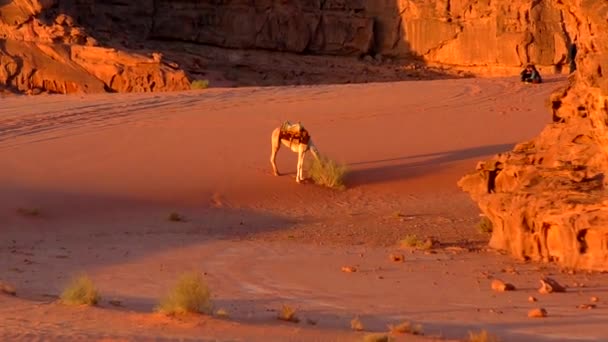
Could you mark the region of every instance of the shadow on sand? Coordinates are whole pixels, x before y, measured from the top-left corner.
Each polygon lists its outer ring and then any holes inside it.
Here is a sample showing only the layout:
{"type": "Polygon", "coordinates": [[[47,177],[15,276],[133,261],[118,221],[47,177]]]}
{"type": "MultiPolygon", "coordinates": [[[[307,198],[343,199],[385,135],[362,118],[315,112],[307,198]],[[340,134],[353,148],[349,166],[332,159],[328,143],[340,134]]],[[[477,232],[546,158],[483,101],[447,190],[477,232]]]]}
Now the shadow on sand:
{"type": "Polygon", "coordinates": [[[378,160],[356,162],[348,164],[353,170],[347,175],[346,181],[350,188],[362,185],[394,181],[431,173],[439,166],[446,163],[493,155],[499,153],[510,151],[515,144],[506,144],[490,145],[464,149],[434,153],[416,155],[378,160]],[[422,161],[410,161],[417,159],[426,159],[422,161]],[[381,164],[391,163],[388,165],[381,164]]]}

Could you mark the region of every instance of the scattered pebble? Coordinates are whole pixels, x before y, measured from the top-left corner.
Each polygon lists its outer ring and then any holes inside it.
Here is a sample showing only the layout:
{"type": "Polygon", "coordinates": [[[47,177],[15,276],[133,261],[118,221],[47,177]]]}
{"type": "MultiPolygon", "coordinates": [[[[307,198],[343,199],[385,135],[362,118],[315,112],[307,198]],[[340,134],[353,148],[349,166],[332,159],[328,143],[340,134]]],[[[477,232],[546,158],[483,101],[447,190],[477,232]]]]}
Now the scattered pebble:
{"type": "Polygon", "coordinates": [[[595,296],[593,296],[590,298],[591,302],[595,302],[594,303],[599,301],[599,298],[595,296]]]}
{"type": "Polygon", "coordinates": [[[580,304],[582,305],[578,305],[577,308],[582,309],[587,309],[587,310],[596,308],[596,305],[594,304],[580,304]]]}
{"type": "Polygon", "coordinates": [[[9,295],[14,296],[16,295],[16,291],[15,287],[11,285],[4,282],[0,281],[0,293],[6,294],[9,295]]]}
{"type": "Polygon", "coordinates": [[[341,268],[342,272],[351,273],[355,272],[358,270],[354,267],[350,266],[344,266],[341,268]]]}
{"type": "Polygon", "coordinates": [[[565,288],[552,278],[544,277],[546,278],[544,278],[540,280],[541,284],[541,288],[538,289],[539,293],[543,294],[547,294],[557,292],[565,292],[566,290],[565,288]]]}
{"type": "Polygon", "coordinates": [[[405,259],[403,254],[390,254],[390,259],[394,262],[404,262],[405,259]]]}
{"type": "Polygon", "coordinates": [[[532,296],[529,296],[528,299],[529,302],[536,302],[537,300],[538,299],[532,296]]]}
{"type": "Polygon", "coordinates": [[[543,308],[537,308],[530,310],[528,313],[528,317],[533,318],[542,318],[547,317],[547,311],[543,308]]]}
{"type": "Polygon", "coordinates": [[[498,279],[496,279],[492,281],[491,286],[492,290],[500,292],[511,291],[515,290],[515,286],[509,283],[506,283],[498,279]]]}

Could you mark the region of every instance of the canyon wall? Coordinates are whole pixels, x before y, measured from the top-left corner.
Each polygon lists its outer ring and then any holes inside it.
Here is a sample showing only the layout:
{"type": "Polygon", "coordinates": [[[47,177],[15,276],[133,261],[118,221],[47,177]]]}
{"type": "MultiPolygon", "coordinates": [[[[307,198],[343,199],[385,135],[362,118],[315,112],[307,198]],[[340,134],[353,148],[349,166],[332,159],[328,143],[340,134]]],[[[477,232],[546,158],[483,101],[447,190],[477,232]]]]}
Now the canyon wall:
{"type": "Polygon", "coordinates": [[[492,221],[494,229],[490,243],[491,247],[507,251],[520,258],[541,261],[554,261],[565,267],[607,271],[608,267],[608,195],[605,190],[606,180],[605,173],[608,168],[608,78],[602,73],[608,71],[608,2],[588,0],[564,0],[556,3],[557,8],[564,13],[564,24],[570,32],[576,32],[578,36],[577,72],[570,79],[570,85],[555,92],[547,102],[548,114],[552,113],[553,123],[546,127],[536,139],[518,144],[512,152],[496,156],[491,160],[479,163],[476,171],[462,178],[458,184],[472,196],[486,216],[492,221]]]}
{"type": "Polygon", "coordinates": [[[516,1],[508,2],[492,0],[261,0],[145,0],[137,1],[115,0],[0,0],[0,52],[9,66],[0,71],[0,83],[21,90],[37,88],[58,92],[90,91],[146,91],[186,89],[188,80],[174,63],[163,63],[162,58],[153,58],[148,53],[146,42],[155,41],[181,42],[232,49],[248,49],[285,52],[310,55],[363,56],[398,58],[404,63],[415,60],[433,64],[463,67],[480,66],[489,68],[518,67],[529,62],[544,66],[561,66],[566,63],[567,49],[573,34],[565,23],[564,9],[555,0],[516,1]],[[67,75],[56,69],[67,69],[67,75]],[[102,58],[93,58],[98,52],[102,58]]]}
{"type": "Polygon", "coordinates": [[[98,32],[113,34],[117,32],[130,32],[132,38],[174,40],[241,49],[261,49],[325,55],[352,55],[379,54],[398,57],[419,56],[428,61],[452,65],[497,65],[520,66],[528,62],[544,65],[564,63],[571,34],[565,29],[562,10],[551,0],[509,2],[492,0],[350,0],[212,0],[202,1],[180,0],[147,0],[138,2],[86,0],[61,0],[63,11],[77,13],[81,22],[85,21],[98,32]]]}

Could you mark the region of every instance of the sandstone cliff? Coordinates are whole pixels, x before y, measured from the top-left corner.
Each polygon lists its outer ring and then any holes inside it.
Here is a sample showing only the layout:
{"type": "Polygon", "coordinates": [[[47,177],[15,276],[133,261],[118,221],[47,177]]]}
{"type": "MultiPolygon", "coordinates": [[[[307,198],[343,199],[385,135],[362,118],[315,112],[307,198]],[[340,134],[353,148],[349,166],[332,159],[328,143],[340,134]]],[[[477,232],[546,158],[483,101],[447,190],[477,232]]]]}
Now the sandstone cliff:
{"type": "Polygon", "coordinates": [[[325,55],[352,55],[379,54],[398,57],[421,56],[427,61],[453,65],[495,65],[519,66],[528,62],[544,65],[562,64],[565,60],[570,35],[565,29],[562,10],[551,0],[525,1],[521,0],[509,2],[484,0],[357,0],[353,1],[335,0],[295,0],[289,1],[267,0],[228,0],[220,1],[152,0],[140,1],[60,0],[60,8],[67,13],[73,13],[83,22],[101,33],[129,32],[131,39],[144,40],[154,39],[173,40],[240,49],[261,49],[325,55]]]}
{"type": "Polygon", "coordinates": [[[608,3],[604,1],[580,0],[563,0],[555,7],[562,12],[564,24],[567,30],[578,34],[577,70],[569,86],[554,93],[548,103],[548,108],[552,114],[553,123],[544,129],[540,136],[530,141],[519,144],[512,152],[497,156],[492,160],[479,163],[477,171],[462,178],[458,184],[470,194],[493,223],[494,229],[490,243],[492,247],[508,251],[519,258],[546,261],[555,261],[566,267],[600,270],[608,270],[608,195],[605,189],[606,182],[605,173],[608,168],[608,80],[603,74],[608,68],[608,3]]]}
{"type": "Polygon", "coordinates": [[[54,16],[51,11],[57,4],[57,0],[16,0],[0,4],[0,83],[10,90],[27,92],[84,93],[110,91],[127,92],[188,89],[190,83],[183,71],[150,56],[97,46],[97,41],[82,27],[73,21],[72,17],[58,12],[54,16]]]}
{"type": "Polygon", "coordinates": [[[283,52],[301,55],[365,56],[383,65],[388,58],[393,61],[383,70],[370,71],[368,66],[362,65],[350,69],[351,76],[332,77],[336,72],[334,67],[316,69],[317,63],[307,63],[305,58],[296,60],[276,77],[269,77],[273,70],[266,70],[256,75],[256,69],[265,69],[264,54],[260,52],[245,61],[254,80],[246,84],[274,82],[308,83],[323,79],[342,82],[375,80],[373,74],[383,74],[377,79],[385,81],[390,73],[398,73],[392,79],[406,79],[412,74],[397,67],[417,61],[433,65],[494,69],[508,67],[517,68],[528,62],[560,68],[566,61],[566,49],[573,35],[564,21],[564,10],[551,0],[501,2],[488,0],[353,0],[208,0],[202,1],[180,0],[104,1],[98,0],[0,0],[0,37],[11,41],[0,47],[3,58],[7,65],[0,76],[0,82],[21,90],[37,88],[60,92],[85,91],[144,91],[185,89],[189,80],[177,68],[183,68],[190,77],[205,77],[209,67],[218,68],[237,84],[244,84],[234,73],[241,63],[225,57],[232,52],[210,52],[209,46],[225,49],[283,52]],[[149,55],[155,49],[181,64],[167,63],[149,55]],[[99,51],[104,57],[86,60],[99,51]],[[293,75],[288,69],[301,69],[293,75]]]}

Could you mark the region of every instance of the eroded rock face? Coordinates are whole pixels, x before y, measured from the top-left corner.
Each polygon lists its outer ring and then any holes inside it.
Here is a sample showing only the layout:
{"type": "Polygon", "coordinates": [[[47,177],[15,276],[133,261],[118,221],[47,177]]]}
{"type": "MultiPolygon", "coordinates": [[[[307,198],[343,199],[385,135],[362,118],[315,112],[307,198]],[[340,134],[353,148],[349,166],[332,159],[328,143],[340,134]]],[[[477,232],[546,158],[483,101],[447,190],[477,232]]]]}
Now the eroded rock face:
{"type": "MultiPolygon", "coordinates": [[[[525,1],[411,0],[291,0],[208,0],[202,1],[180,0],[105,1],[101,0],[16,0],[0,6],[0,38],[35,43],[35,47],[25,44],[21,50],[36,53],[41,44],[78,46],[76,54],[84,55],[83,50],[102,51],[88,47],[112,46],[124,52],[144,49],[151,40],[194,43],[233,49],[252,49],[303,54],[353,56],[371,55],[376,61],[386,57],[412,58],[443,65],[497,69],[504,67],[516,68],[528,62],[561,68],[566,64],[567,48],[574,34],[565,23],[566,10],[552,0],[525,1]]],[[[20,89],[50,86],[48,90],[61,92],[75,87],[82,91],[100,88],[89,76],[99,80],[105,89],[116,91],[146,91],[180,89],[187,87],[185,76],[160,60],[153,67],[141,53],[140,65],[124,67],[123,60],[112,59],[90,63],[81,60],[68,63],[67,70],[74,71],[72,65],[84,65],[89,74],[82,77],[87,87],[73,85],[74,74],[64,79],[52,79],[40,73],[43,56],[35,61],[25,58],[25,69],[16,74],[6,68],[1,82],[20,89]],[[113,68],[117,72],[115,77],[108,76],[113,68]],[[92,66],[99,69],[90,74],[92,66]]],[[[5,50],[2,57],[18,65],[18,60],[5,50]]],[[[114,54],[108,49],[104,57],[120,58],[125,54],[114,54]]],[[[205,71],[188,68],[189,72],[197,74],[205,71]]]]}
{"type": "Polygon", "coordinates": [[[0,7],[0,84],[12,89],[25,92],[42,91],[57,93],[89,93],[111,91],[124,92],[176,90],[188,89],[190,83],[183,71],[152,57],[98,46],[98,42],[82,27],[77,25],[71,16],[60,13],[53,15],[52,9],[58,4],[58,0],[16,0],[0,7]]]}
{"type": "Polygon", "coordinates": [[[531,62],[541,65],[561,65],[565,63],[571,34],[564,29],[562,10],[551,0],[506,2],[502,1],[425,0],[360,0],[354,1],[332,0],[294,0],[290,1],[258,0],[191,1],[187,0],[147,0],[138,2],[89,0],[58,0],[62,11],[71,13],[101,33],[130,32],[131,38],[177,40],[230,48],[270,50],[331,55],[353,55],[376,54],[405,57],[415,55],[436,63],[465,66],[473,65],[516,66],[531,62]]]}
{"type": "Polygon", "coordinates": [[[494,229],[490,243],[491,247],[508,251],[519,258],[543,261],[555,261],[566,267],[600,270],[608,270],[608,201],[605,172],[608,168],[608,78],[602,74],[608,70],[608,3],[604,1],[578,0],[565,1],[556,8],[561,11],[566,29],[578,35],[577,71],[573,76],[569,86],[554,93],[548,101],[548,109],[552,112],[553,122],[535,139],[517,145],[512,152],[496,156],[491,160],[479,163],[477,171],[462,178],[458,185],[470,194],[493,223],[494,229]]]}

